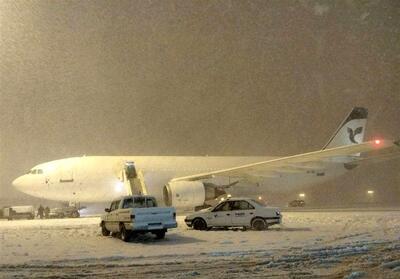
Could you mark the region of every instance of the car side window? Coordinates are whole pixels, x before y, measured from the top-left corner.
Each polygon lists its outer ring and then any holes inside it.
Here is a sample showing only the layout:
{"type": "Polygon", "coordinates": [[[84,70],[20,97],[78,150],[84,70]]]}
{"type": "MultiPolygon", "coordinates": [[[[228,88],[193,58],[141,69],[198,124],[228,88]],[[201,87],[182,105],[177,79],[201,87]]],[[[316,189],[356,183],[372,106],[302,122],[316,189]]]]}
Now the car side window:
{"type": "Polygon", "coordinates": [[[239,201],[239,209],[242,210],[250,210],[254,209],[254,206],[253,206],[249,203],[246,201],[239,201]]]}
{"type": "Polygon", "coordinates": [[[225,202],[221,204],[216,208],[215,208],[214,212],[223,211],[230,211],[231,209],[230,204],[229,202],[225,202]]]}
{"type": "Polygon", "coordinates": [[[233,202],[232,203],[232,210],[250,210],[254,209],[254,207],[246,201],[235,201],[233,202]]]}

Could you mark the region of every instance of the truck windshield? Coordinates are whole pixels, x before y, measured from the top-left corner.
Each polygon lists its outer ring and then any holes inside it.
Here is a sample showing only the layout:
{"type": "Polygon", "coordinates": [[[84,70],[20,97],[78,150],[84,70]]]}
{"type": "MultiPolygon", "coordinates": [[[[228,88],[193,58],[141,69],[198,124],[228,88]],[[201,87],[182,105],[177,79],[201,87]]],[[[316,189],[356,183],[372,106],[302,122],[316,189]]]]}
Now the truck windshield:
{"type": "Polygon", "coordinates": [[[146,201],[147,207],[157,207],[157,203],[155,199],[153,198],[147,198],[146,201]]]}
{"type": "Polygon", "coordinates": [[[132,208],[133,206],[133,199],[131,198],[127,199],[125,199],[123,205],[124,210],[126,208],[132,208]]]}
{"type": "Polygon", "coordinates": [[[136,208],[141,208],[146,207],[146,201],[145,197],[136,197],[135,196],[134,201],[133,207],[136,208]]]}
{"type": "Polygon", "coordinates": [[[135,197],[134,200],[133,204],[128,203],[130,207],[137,208],[155,207],[157,206],[157,202],[156,202],[155,198],[149,197],[135,197]]]}

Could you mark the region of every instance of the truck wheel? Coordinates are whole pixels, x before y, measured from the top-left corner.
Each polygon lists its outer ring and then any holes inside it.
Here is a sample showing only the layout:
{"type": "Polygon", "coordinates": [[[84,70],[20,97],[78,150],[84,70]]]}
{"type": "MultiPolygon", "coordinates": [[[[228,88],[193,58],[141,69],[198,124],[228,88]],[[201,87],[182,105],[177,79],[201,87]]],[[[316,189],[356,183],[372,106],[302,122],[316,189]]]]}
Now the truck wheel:
{"type": "Polygon", "coordinates": [[[200,218],[196,218],[195,220],[194,218],[192,225],[193,229],[198,230],[205,230],[207,229],[207,225],[205,221],[203,220],[205,219],[200,218]]]}
{"type": "Polygon", "coordinates": [[[74,218],[79,218],[80,216],[79,212],[77,211],[73,211],[71,217],[74,218]]]}
{"type": "Polygon", "coordinates": [[[101,226],[102,235],[105,236],[109,236],[110,235],[110,231],[107,230],[104,223],[102,223],[101,226]]]}
{"type": "Polygon", "coordinates": [[[164,239],[165,237],[166,231],[164,230],[160,230],[156,232],[155,231],[156,239],[164,239]]]}
{"type": "Polygon", "coordinates": [[[255,218],[252,222],[251,224],[252,228],[253,229],[258,231],[265,230],[267,227],[267,225],[265,221],[261,218],[255,218]]]}
{"type": "Polygon", "coordinates": [[[125,241],[123,242],[128,242],[130,238],[130,231],[125,228],[124,224],[120,224],[120,236],[121,240],[125,241]]]}

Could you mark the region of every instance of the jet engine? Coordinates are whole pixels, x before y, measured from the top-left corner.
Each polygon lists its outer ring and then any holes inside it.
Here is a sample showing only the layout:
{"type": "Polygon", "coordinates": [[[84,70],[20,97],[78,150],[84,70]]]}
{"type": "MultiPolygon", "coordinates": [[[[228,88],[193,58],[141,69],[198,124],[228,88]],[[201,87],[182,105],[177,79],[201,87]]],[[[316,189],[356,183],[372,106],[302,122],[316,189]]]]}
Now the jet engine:
{"type": "Polygon", "coordinates": [[[171,206],[181,208],[192,208],[204,205],[206,201],[214,199],[220,196],[226,194],[224,190],[216,185],[211,183],[204,183],[200,181],[179,181],[175,182],[171,182],[164,186],[163,191],[163,196],[164,202],[167,206],[171,206]]]}

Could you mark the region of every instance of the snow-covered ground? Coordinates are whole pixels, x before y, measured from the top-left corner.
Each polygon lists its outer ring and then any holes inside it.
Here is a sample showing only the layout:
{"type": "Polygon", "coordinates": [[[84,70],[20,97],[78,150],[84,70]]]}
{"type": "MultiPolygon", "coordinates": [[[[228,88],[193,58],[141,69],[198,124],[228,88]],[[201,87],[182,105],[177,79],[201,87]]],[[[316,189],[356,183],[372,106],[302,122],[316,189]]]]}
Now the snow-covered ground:
{"type": "Polygon", "coordinates": [[[127,243],[115,238],[101,236],[97,217],[75,219],[0,221],[0,277],[65,277],[72,278],[80,276],[91,277],[108,277],[127,276],[137,278],[182,278],[193,277],[200,278],[277,277],[314,278],[324,276],[335,278],[400,278],[400,211],[357,211],[352,212],[284,212],[284,224],[262,232],[234,230],[195,231],[187,228],[183,221],[183,217],[178,217],[179,227],[168,232],[165,240],[156,240],[149,234],[127,243]]]}

